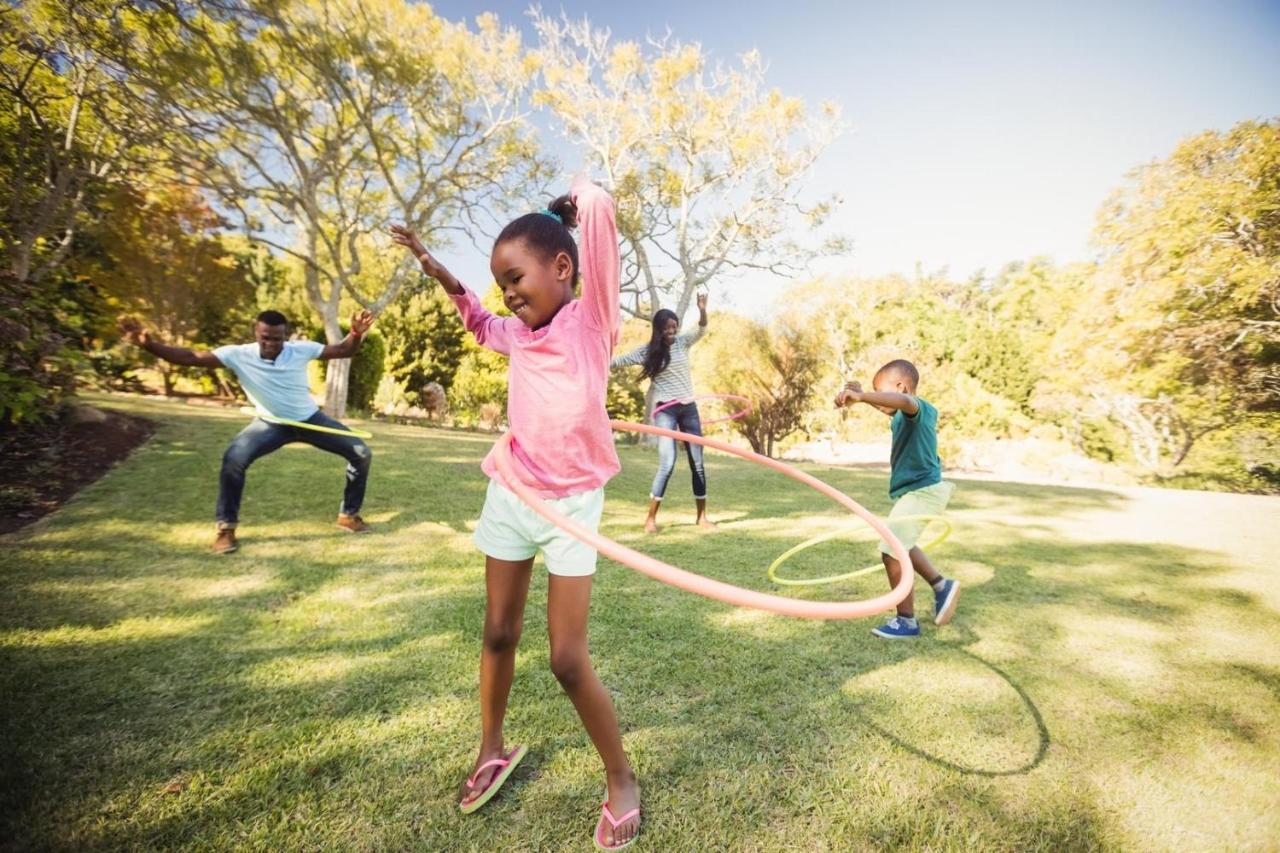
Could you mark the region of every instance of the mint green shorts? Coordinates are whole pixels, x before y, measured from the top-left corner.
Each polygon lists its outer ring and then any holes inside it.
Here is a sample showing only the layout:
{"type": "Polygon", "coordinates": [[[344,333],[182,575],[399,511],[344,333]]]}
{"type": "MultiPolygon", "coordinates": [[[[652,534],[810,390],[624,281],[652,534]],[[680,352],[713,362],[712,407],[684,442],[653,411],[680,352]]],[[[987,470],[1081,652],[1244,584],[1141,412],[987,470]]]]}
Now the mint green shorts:
{"type": "MultiPolygon", "coordinates": [[[[490,478],[482,514],[473,535],[473,543],[487,556],[506,561],[520,561],[533,558],[540,550],[549,573],[562,576],[589,576],[595,573],[597,554],[596,550],[547,521],[510,490],[490,478]]],[[[597,489],[558,499],[545,499],[547,503],[583,526],[593,531],[598,529],[604,505],[604,488],[597,489]]]]}
{"type": "MultiPolygon", "coordinates": [[[[924,530],[929,524],[928,520],[894,521],[895,517],[927,515],[940,515],[944,512],[955,489],[954,482],[943,481],[936,484],[912,491],[902,495],[896,500],[886,520],[890,529],[899,539],[907,550],[916,546],[924,530]]],[[[887,542],[881,541],[879,546],[882,553],[892,556],[892,552],[887,542]]]]}

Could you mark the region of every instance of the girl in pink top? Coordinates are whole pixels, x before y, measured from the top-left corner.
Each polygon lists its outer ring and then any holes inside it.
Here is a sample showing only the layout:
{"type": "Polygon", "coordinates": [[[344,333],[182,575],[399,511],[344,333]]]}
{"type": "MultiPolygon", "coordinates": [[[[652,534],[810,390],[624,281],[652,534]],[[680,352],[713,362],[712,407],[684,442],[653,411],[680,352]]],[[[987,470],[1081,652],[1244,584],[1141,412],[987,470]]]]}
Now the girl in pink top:
{"type": "MultiPolygon", "coordinates": [[[[620,468],[604,403],[611,355],[619,319],[619,258],[613,201],[603,189],[581,177],[546,210],[515,218],[499,235],[491,255],[491,270],[513,317],[495,317],[430,254],[407,228],[392,226],[393,239],[413,252],[426,274],[438,280],[455,303],[468,330],[481,345],[509,356],[508,422],[517,477],[566,514],[593,530],[598,526],[603,504],[603,487],[620,468]],[[581,259],[570,229],[576,226],[582,233],[581,259]],[[581,276],[581,298],[574,299],[574,286],[581,276]]],[[[480,672],[482,738],[474,771],[464,788],[459,807],[468,814],[492,798],[525,753],[525,747],[504,748],[503,725],[534,555],[541,550],[549,572],[548,617],[551,668],[573,703],[605,766],[608,788],[593,840],[602,849],[620,849],[636,839],[640,822],[638,782],[624,753],[612,701],[589,662],[586,627],[596,552],[540,518],[501,483],[490,452],[482,467],[491,480],[474,541],[486,555],[486,610],[480,672]]]]}

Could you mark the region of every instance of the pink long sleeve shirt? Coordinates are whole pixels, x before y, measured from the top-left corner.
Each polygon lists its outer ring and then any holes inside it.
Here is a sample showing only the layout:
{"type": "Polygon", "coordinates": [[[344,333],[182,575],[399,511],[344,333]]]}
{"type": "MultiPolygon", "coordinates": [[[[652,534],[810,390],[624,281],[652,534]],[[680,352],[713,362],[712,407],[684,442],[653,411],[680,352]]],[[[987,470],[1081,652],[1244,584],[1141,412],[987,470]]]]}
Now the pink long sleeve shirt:
{"type": "MultiPolygon", "coordinates": [[[[451,297],[465,325],[480,345],[509,357],[508,417],[515,471],[520,480],[546,498],[560,498],[600,488],[620,470],[605,404],[609,365],[619,321],[620,267],[613,201],[605,190],[581,177],[570,188],[577,210],[579,234],[579,269],[582,281],[581,297],[565,304],[546,326],[533,331],[517,318],[492,315],[469,290],[451,297]]],[[[501,484],[491,452],[483,462],[482,471],[501,484]]]]}

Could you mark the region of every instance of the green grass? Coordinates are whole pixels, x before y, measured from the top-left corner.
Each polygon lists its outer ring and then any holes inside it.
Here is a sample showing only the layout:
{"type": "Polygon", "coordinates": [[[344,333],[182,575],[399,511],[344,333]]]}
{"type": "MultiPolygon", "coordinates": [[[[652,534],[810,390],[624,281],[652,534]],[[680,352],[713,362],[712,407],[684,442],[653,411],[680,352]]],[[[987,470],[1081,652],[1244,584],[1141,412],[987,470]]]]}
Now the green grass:
{"type": "MultiPolygon", "coordinates": [[[[390,849],[455,850],[588,849],[604,780],[596,755],[547,666],[544,572],[536,570],[506,732],[532,751],[505,791],[478,815],[460,816],[454,800],[477,747],[477,666],[483,605],[483,562],[468,541],[486,486],[477,466],[492,437],[373,425],[375,458],[365,515],[380,532],[352,538],[331,526],[343,482],[339,460],[306,447],[289,447],[253,467],[243,510],[242,553],[221,559],[207,554],[220,453],[244,419],[234,413],[127,397],[99,401],[161,422],[157,437],[58,513],[0,543],[0,848],[390,849]]],[[[820,623],[731,609],[602,562],[592,605],[593,661],[615,698],[627,746],[643,785],[646,820],[639,850],[1052,849],[1274,849],[1280,834],[1280,587],[1269,558],[1280,550],[1280,502],[1256,497],[1149,491],[1123,493],[962,480],[950,510],[957,532],[933,557],[965,585],[956,623],[904,645],[870,637],[871,622],[820,623]]],[[[762,590],[765,566],[788,546],[847,518],[805,487],[723,455],[708,460],[717,533],[695,533],[685,472],[673,482],[660,538],[638,534],[654,458],[646,449],[625,448],[623,473],[610,484],[603,532],[690,569],[762,590]]],[[[805,466],[880,513],[888,508],[883,473],[805,466]]],[[[873,547],[829,544],[787,567],[795,575],[874,560],[873,547]]],[[[882,591],[875,577],[797,595],[856,598],[882,591]]]]}

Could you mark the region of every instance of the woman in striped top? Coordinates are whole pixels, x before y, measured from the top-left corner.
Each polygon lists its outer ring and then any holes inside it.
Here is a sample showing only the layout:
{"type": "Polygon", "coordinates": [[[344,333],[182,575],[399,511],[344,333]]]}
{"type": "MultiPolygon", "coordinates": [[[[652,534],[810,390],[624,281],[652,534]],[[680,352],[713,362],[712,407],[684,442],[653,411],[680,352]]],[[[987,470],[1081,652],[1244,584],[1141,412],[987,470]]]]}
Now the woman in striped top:
{"type": "MultiPolygon", "coordinates": [[[[695,331],[678,335],[679,319],[673,311],[663,308],[653,316],[651,342],[611,360],[611,369],[643,364],[642,378],[651,379],[656,408],[671,404],[653,417],[656,426],[702,436],[700,418],[693,391],[688,358],[688,349],[704,335],[707,325],[706,294],[698,294],[699,323],[695,331]]],[[[649,533],[657,533],[656,516],[676,461],[676,440],[662,436],[658,441],[659,465],[652,485],[650,506],[644,529],[649,533]]],[[[696,524],[704,529],[716,526],[706,516],[707,487],[701,445],[685,442],[691,472],[696,507],[696,524]]]]}

